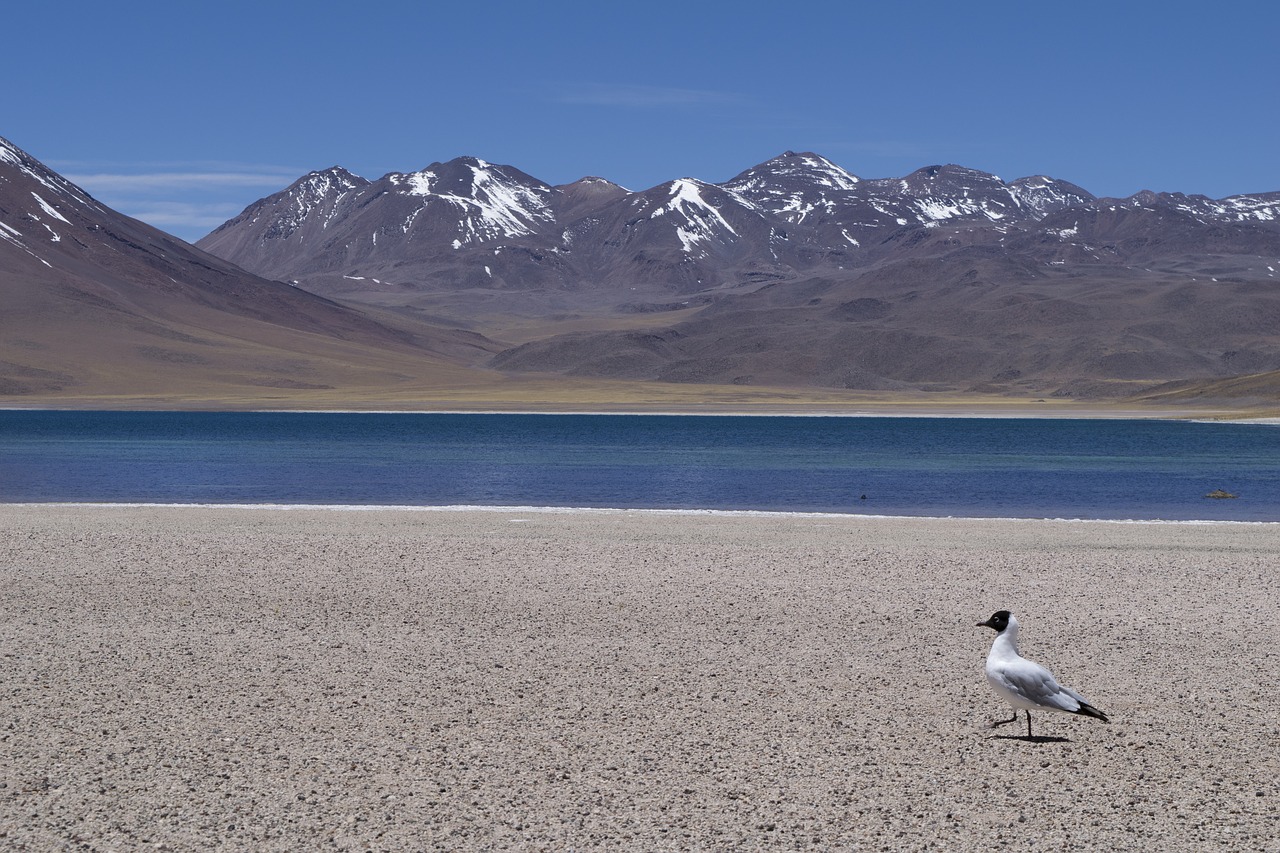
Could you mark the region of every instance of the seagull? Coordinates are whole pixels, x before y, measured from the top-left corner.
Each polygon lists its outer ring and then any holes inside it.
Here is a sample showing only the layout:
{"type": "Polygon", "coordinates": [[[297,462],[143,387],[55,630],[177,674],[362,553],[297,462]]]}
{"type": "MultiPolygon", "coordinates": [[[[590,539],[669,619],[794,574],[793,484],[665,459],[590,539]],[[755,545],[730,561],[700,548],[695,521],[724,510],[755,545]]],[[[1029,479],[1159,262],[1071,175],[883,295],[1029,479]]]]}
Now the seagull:
{"type": "Polygon", "coordinates": [[[1017,650],[1018,622],[1011,612],[1000,609],[986,621],[976,624],[980,627],[990,627],[998,632],[985,663],[986,676],[993,690],[1013,707],[1013,718],[992,722],[992,728],[1017,721],[1019,709],[1025,710],[1027,718],[1027,738],[1031,738],[1030,710],[1063,712],[1091,717],[1109,723],[1107,715],[1091,704],[1084,696],[1072,689],[1059,684],[1050,671],[1031,660],[1021,657],[1017,650]]]}

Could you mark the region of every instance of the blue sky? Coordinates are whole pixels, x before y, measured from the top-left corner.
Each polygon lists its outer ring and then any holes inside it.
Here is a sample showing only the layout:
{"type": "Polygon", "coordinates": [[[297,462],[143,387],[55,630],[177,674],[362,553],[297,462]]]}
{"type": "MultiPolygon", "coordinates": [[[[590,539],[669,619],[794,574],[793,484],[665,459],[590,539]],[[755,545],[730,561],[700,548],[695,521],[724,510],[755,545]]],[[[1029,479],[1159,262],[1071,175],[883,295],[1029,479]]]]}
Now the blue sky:
{"type": "Polygon", "coordinates": [[[310,170],[339,164],[370,179],[467,154],[514,166],[555,185],[592,173],[640,190],[680,176],[720,182],[787,149],[816,151],[863,178],[898,176],[930,163],[958,163],[1012,178],[1039,173],[1070,180],[1099,195],[1125,196],[1142,189],[1223,195],[1280,190],[1280,80],[1276,60],[1280,5],[1273,2],[908,2],[676,2],[344,3],[223,0],[215,4],[69,2],[12,4],[4,13],[5,47],[0,53],[0,134],[122,211],[191,241],[310,170]]]}

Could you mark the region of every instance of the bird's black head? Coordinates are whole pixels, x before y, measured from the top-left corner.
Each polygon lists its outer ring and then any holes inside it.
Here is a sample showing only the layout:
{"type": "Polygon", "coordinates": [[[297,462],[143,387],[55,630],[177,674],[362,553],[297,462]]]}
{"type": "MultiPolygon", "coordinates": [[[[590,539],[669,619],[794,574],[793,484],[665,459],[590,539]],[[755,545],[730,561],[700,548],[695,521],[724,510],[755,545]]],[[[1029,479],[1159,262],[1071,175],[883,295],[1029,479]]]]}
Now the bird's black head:
{"type": "Polygon", "coordinates": [[[990,627],[998,632],[1002,632],[1007,628],[1012,614],[1007,610],[1001,610],[994,613],[988,620],[976,624],[980,627],[990,627]]]}

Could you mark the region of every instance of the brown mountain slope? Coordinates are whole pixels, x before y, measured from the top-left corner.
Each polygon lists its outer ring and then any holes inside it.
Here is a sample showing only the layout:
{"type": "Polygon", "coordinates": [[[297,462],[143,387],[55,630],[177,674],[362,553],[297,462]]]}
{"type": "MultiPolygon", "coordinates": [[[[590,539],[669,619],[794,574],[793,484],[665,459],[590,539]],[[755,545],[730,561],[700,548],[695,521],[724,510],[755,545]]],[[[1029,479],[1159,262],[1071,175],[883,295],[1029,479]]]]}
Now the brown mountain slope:
{"type": "Polygon", "coordinates": [[[1280,417],[1280,370],[1239,376],[1219,380],[1181,381],[1160,385],[1136,397],[1135,401],[1144,404],[1177,407],[1230,404],[1236,410],[1250,410],[1273,417],[1280,417]]]}
{"type": "Polygon", "coordinates": [[[466,373],[460,365],[492,353],[494,346],[473,333],[406,322],[403,318],[376,317],[279,282],[262,279],[106,207],[7,142],[0,140],[0,361],[0,400],[45,395],[110,399],[115,396],[214,399],[224,396],[267,398],[300,390],[384,389],[441,378],[460,382],[466,373]]]}
{"type": "Polygon", "coordinates": [[[751,293],[721,299],[689,318],[643,330],[563,335],[530,342],[503,352],[492,363],[503,370],[559,371],[568,375],[747,384],[785,384],[799,377],[810,386],[886,391],[913,389],[951,393],[996,393],[1093,398],[1124,397],[1175,379],[1216,379],[1280,366],[1280,286],[1268,280],[1178,277],[1127,268],[1040,265],[981,247],[968,247],[937,258],[910,259],[887,264],[847,279],[816,278],[767,286],[751,293]]]}

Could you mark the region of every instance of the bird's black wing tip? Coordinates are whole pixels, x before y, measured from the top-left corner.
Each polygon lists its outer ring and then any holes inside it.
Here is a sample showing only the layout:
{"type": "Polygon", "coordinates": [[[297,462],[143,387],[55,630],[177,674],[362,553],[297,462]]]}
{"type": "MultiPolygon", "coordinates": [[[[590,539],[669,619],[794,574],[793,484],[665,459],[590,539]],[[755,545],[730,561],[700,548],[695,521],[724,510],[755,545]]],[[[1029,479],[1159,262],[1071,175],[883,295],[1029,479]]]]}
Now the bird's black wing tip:
{"type": "Polygon", "coordinates": [[[1079,709],[1076,713],[1080,715],[1091,717],[1099,720],[1104,723],[1110,723],[1109,718],[1107,714],[1092,706],[1082,702],[1079,709]]]}

